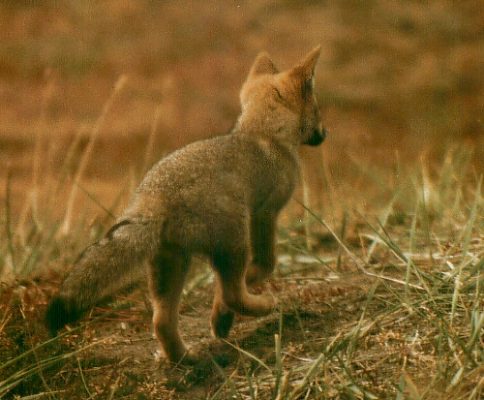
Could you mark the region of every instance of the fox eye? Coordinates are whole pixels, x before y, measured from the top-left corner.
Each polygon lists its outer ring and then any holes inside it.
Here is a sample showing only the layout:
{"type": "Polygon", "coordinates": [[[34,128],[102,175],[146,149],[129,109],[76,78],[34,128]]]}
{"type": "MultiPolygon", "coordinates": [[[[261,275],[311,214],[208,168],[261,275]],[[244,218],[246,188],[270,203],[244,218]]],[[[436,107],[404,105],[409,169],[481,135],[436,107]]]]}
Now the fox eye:
{"type": "Polygon", "coordinates": [[[277,87],[273,87],[273,93],[275,94],[279,101],[283,102],[284,101],[285,101],[282,95],[278,89],[277,87]]]}
{"type": "Polygon", "coordinates": [[[275,94],[275,99],[278,103],[282,104],[285,107],[291,109],[291,106],[289,101],[285,98],[283,96],[277,87],[272,87],[274,96],[275,94]]]}

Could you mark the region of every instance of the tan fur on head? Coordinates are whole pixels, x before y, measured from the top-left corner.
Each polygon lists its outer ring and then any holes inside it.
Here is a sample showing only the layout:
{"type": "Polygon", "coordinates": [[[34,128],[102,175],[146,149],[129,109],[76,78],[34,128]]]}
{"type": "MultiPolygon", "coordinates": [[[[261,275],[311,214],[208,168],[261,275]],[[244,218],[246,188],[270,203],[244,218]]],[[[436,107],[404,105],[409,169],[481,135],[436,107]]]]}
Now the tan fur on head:
{"type": "Polygon", "coordinates": [[[251,68],[245,83],[241,91],[241,102],[243,106],[247,99],[247,94],[254,85],[257,79],[257,86],[259,90],[265,86],[267,89],[271,89],[271,86],[279,90],[293,86],[297,90],[301,89],[307,80],[313,82],[315,69],[321,50],[320,44],[312,50],[295,66],[291,69],[280,73],[267,52],[262,52],[258,54],[251,68]]]}
{"type": "Polygon", "coordinates": [[[296,145],[306,142],[315,129],[321,130],[319,110],[313,94],[314,84],[314,71],[320,55],[321,46],[317,46],[292,68],[280,73],[268,53],[262,52],[256,57],[240,93],[242,113],[238,122],[239,128],[259,134],[263,133],[269,136],[275,136],[284,141],[296,145]],[[301,137],[294,137],[294,131],[301,131],[301,137]]]}

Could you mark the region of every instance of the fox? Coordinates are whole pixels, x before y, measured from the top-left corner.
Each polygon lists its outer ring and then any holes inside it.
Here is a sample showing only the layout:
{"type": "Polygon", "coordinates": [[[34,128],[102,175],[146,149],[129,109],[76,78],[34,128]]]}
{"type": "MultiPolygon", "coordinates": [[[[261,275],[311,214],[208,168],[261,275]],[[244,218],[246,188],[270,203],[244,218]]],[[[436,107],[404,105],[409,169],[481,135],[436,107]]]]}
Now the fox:
{"type": "Polygon", "coordinates": [[[147,276],[149,292],[153,310],[152,319],[155,335],[167,359],[171,362],[195,362],[198,356],[184,344],[178,329],[179,303],[192,255],[206,256],[213,268],[215,288],[210,320],[212,334],[218,338],[227,338],[236,314],[256,317],[270,314],[276,304],[275,298],[269,293],[255,294],[248,289],[266,280],[276,267],[275,234],[278,216],[291,197],[299,178],[300,171],[298,150],[301,145],[319,146],[324,140],[328,132],[323,128],[320,111],[314,88],[314,75],[321,47],[317,46],[292,68],[280,72],[267,52],[259,52],[240,91],[241,112],[232,130],[228,134],[194,142],[164,157],[148,171],[135,191],[126,209],[102,238],[82,251],[47,308],[45,322],[53,337],[66,325],[75,322],[96,305],[129,286],[138,275],[147,276]]]}

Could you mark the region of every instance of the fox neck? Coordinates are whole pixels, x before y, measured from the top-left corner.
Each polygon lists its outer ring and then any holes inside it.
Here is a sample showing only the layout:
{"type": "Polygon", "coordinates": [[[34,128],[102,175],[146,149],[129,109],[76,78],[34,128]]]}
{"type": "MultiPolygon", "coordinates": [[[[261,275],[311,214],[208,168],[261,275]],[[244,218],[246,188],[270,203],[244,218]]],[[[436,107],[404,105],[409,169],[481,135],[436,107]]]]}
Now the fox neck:
{"type": "Polygon", "coordinates": [[[299,118],[293,113],[286,109],[282,110],[278,107],[272,107],[262,110],[255,105],[247,104],[243,109],[234,128],[233,133],[238,134],[251,135],[269,140],[273,140],[282,145],[292,152],[296,152],[300,144],[299,139],[299,131],[300,127],[299,118]]]}

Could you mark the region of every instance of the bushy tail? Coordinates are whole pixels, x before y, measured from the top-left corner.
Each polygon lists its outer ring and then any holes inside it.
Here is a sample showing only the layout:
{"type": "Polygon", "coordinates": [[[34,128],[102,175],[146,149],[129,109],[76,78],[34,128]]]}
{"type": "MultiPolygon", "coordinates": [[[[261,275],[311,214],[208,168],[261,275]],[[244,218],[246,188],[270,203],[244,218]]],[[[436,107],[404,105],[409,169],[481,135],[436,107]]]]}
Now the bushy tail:
{"type": "Polygon", "coordinates": [[[57,296],[53,298],[47,309],[46,316],[46,324],[53,336],[66,324],[75,321],[81,317],[83,313],[101,301],[110,297],[141,277],[144,273],[142,262],[148,257],[152,256],[158,247],[161,230],[158,223],[142,221],[123,220],[111,228],[102,240],[88,247],[81,253],[72,270],[63,283],[57,296]]]}

